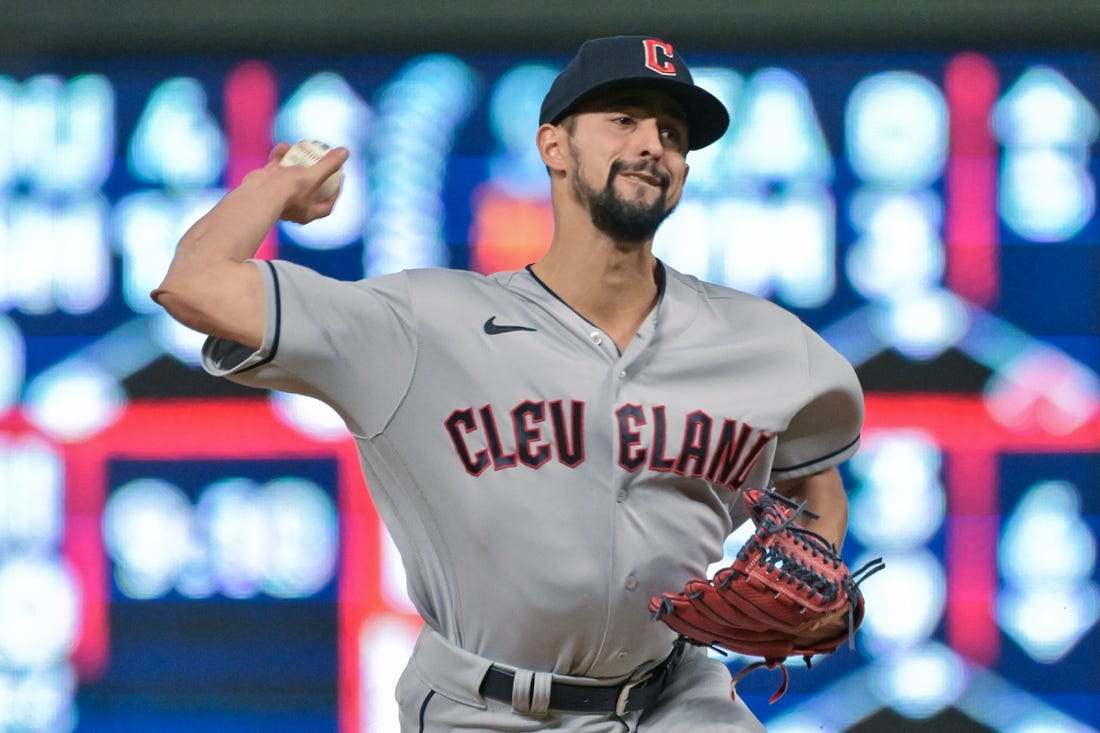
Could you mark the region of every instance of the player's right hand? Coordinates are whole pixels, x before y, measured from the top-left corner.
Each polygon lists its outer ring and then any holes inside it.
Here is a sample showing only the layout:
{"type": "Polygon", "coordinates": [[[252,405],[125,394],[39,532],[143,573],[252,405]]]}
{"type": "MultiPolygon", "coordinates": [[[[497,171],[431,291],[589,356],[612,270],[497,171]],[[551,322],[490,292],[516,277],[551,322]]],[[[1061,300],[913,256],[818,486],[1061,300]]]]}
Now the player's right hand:
{"type": "Polygon", "coordinates": [[[330,215],[340,193],[340,189],[325,199],[317,199],[318,190],[323,182],[348,160],[348,149],[341,147],[334,148],[326,153],[314,166],[306,167],[296,165],[282,166],[280,162],[291,146],[282,141],[273,148],[268,162],[263,169],[264,174],[279,182],[281,191],[286,191],[287,199],[280,215],[280,219],[302,224],[330,215]]]}

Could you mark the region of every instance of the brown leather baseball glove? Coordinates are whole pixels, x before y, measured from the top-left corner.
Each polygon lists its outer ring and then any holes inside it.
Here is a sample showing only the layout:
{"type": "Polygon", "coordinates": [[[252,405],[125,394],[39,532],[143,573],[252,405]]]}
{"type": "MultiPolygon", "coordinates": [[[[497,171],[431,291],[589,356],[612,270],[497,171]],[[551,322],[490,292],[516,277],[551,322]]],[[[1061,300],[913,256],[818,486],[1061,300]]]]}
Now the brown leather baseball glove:
{"type": "Polygon", "coordinates": [[[777,493],[752,489],[741,492],[756,530],[737,554],[734,564],[717,572],[711,581],[699,577],[689,580],[681,593],[667,593],[651,598],[649,608],[653,618],[658,619],[692,643],[723,648],[745,655],[763,657],[734,676],[730,691],[747,672],[762,666],[782,669],[783,681],[770,702],[775,702],[787,691],[788,671],[781,663],[789,657],[802,656],[808,668],[814,655],[831,653],[846,641],[854,648],[854,635],[864,616],[864,600],[858,586],[862,581],[885,566],[880,557],[851,574],[835,547],[819,535],[794,523],[806,511],[805,504],[797,504],[777,493]],[[847,629],[821,640],[821,631],[847,615],[847,629]]]}

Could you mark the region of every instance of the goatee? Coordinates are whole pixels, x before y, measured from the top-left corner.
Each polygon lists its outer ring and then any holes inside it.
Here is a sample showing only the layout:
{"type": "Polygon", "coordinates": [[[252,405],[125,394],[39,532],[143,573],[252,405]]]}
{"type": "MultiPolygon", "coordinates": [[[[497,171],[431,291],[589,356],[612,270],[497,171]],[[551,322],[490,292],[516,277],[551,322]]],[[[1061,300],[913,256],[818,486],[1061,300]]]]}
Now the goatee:
{"type": "Polygon", "coordinates": [[[668,176],[645,162],[628,165],[622,161],[616,161],[611,165],[606,186],[598,193],[585,183],[578,174],[573,180],[573,190],[579,201],[587,203],[594,226],[616,241],[639,242],[651,240],[662,222],[672,212],[674,207],[666,210],[668,176]],[[615,178],[624,171],[646,172],[660,181],[660,194],[651,204],[641,200],[630,201],[620,196],[614,187],[615,178]]]}

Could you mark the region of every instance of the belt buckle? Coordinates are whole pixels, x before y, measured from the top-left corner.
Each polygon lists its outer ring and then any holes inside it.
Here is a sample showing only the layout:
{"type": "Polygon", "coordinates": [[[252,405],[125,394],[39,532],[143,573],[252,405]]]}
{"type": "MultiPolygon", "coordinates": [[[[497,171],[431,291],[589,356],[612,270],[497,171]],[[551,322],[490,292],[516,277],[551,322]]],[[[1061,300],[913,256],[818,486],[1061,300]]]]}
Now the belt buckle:
{"type": "Polygon", "coordinates": [[[643,686],[655,675],[652,671],[638,679],[627,683],[621,689],[616,702],[615,713],[618,717],[623,717],[627,712],[626,708],[629,698],[631,690],[636,687],[643,686]]]}

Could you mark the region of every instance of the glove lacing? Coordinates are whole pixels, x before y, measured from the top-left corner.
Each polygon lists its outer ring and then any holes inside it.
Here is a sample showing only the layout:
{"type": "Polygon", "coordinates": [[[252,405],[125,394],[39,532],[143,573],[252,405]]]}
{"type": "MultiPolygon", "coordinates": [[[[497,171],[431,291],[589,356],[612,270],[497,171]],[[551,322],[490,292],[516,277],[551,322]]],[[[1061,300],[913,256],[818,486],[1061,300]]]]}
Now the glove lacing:
{"type": "MultiPolygon", "coordinates": [[[[868,562],[852,573],[842,584],[824,577],[801,559],[774,546],[764,546],[754,533],[738,553],[738,558],[745,563],[752,552],[761,551],[761,557],[758,565],[763,566],[780,580],[801,589],[808,588],[829,602],[834,601],[843,589],[848,601],[848,642],[850,650],[855,651],[855,606],[853,599],[858,592],[858,587],[864,580],[885,567],[885,563],[881,557],[868,562]]],[[[838,568],[843,564],[838,548],[816,532],[794,524],[795,520],[802,515],[815,519],[820,518],[806,507],[808,502],[797,503],[778,493],[769,491],[765,494],[792,511],[786,516],[775,504],[757,505],[754,509],[757,525],[772,535],[785,531],[814,558],[820,558],[838,568]]],[[[748,674],[761,667],[772,669],[779,667],[783,676],[780,686],[768,701],[773,704],[784,695],[789,686],[789,673],[783,658],[766,658],[746,666],[733,676],[730,685],[731,697],[735,696],[735,685],[748,674]]],[[[719,582],[719,587],[725,589],[736,579],[736,571],[732,571],[719,582]]],[[[803,660],[808,670],[812,667],[812,654],[804,654],[803,660]]]]}

